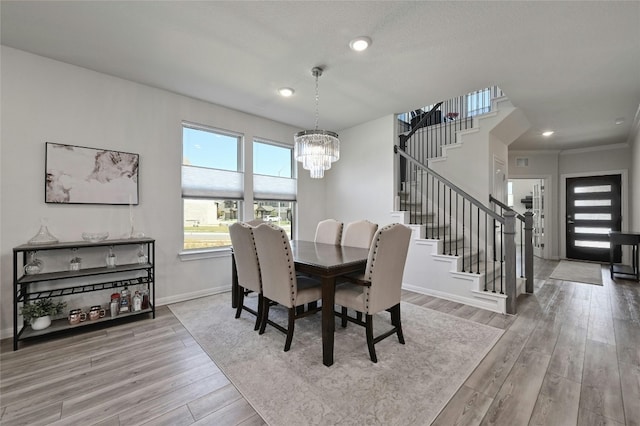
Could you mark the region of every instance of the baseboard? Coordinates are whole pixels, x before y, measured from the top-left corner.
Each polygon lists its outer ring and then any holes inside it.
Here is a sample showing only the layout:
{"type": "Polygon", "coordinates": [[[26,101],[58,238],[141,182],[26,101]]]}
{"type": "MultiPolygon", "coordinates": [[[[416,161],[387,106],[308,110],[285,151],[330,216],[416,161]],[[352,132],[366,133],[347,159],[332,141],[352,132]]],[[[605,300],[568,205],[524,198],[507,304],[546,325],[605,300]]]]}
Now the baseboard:
{"type": "Polygon", "coordinates": [[[492,293],[486,294],[483,292],[474,292],[477,298],[469,298],[420,287],[409,285],[403,283],[402,288],[417,293],[431,296],[455,302],[464,304],[498,313],[503,313],[501,307],[505,302],[506,296],[492,293]],[[479,299],[484,299],[488,302],[484,302],[479,299]]]}
{"type": "Polygon", "coordinates": [[[230,291],[231,289],[230,285],[201,290],[196,292],[186,293],[178,295],[156,299],[156,306],[161,306],[185,301],[202,297],[204,297],[230,291]]]}

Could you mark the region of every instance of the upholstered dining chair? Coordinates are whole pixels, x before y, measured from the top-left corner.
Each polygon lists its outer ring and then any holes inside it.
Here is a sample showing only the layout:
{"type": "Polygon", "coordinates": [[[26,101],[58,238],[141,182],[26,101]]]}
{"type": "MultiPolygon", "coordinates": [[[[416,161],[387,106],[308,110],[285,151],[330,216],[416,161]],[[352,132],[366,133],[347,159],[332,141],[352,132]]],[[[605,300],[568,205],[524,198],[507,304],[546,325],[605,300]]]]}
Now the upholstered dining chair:
{"type": "Polygon", "coordinates": [[[285,352],[290,349],[296,320],[317,312],[320,308],[304,310],[304,305],[321,299],[322,294],[320,281],[310,278],[296,275],[294,262],[289,239],[284,229],[271,223],[264,223],[254,229],[254,236],[260,267],[263,293],[262,306],[262,316],[259,334],[264,334],[267,323],[286,334],[285,352]],[[269,310],[271,302],[276,302],[288,309],[288,323],[287,328],[269,320],[269,310]]]}
{"type": "Polygon", "coordinates": [[[318,223],[317,227],[314,241],[318,243],[323,243],[336,245],[340,245],[341,237],[342,230],[343,226],[342,222],[337,221],[333,219],[326,219],[318,223]]]}
{"type": "Polygon", "coordinates": [[[266,222],[262,219],[259,218],[255,219],[244,222],[245,223],[253,227],[255,227],[266,222]]]}
{"type": "Polygon", "coordinates": [[[373,363],[377,362],[374,344],[395,333],[400,343],[405,344],[402,329],[400,307],[402,279],[411,235],[411,229],[401,224],[392,224],[381,228],[376,232],[370,249],[363,279],[356,277],[347,278],[351,282],[338,286],[335,293],[335,303],[342,306],[341,316],[342,322],[342,327],[346,327],[348,320],[366,328],[366,338],[370,357],[373,363]],[[392,329],[376,337],[373,336],[373,315],[384,310],[390,311],[391,317],[392,329]],[[365,315],[365,323],[361,319],[349,317],[346,312],[348,307],[365,315]]]}
{"type": "Polygon", "coordinates": [[[366,220],[356,221],[345,224],[342,232],[341,243],[342,246],[348,246],[365,248],[369,249],[373,238],[378,228],[378,225],[366,220]]]}
{"type": "Polygon", "coordinates": [[[238,284],[238,303],[235,318],[239,318],[243,309],[255,315],[256,319],[254,330],[259,330],[262,311],[262,288],[260,270],[253,233],[253,229],[250,225],[240,222],[236,222],[229,226],[229,231],[231,239],[237,274],[238,284]],[[250,308],[244,305],[244,296],[250,291],[258,293],[258,307],[257,311],[250,308]]]}

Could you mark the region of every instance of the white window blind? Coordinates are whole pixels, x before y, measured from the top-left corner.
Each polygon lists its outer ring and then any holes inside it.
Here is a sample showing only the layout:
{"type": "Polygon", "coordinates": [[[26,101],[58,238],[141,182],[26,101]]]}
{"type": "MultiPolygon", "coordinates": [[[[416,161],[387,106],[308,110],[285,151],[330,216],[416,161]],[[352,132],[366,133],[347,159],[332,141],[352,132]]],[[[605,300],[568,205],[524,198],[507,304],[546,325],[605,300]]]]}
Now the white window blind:
{"type": "Polygon", "coordinates": [[[296,201],[297,185],[297,180],[292,178],[261,175],[254,175],[254,198],[261,200],[296,201]]]}
{"type": "Polygon", "coordinates": [[[183,197],[201,197],[231,199],[241,199],[244,195],[243,172],[206,168],[186,165],[182,165],[182,193],[183,197]]]}

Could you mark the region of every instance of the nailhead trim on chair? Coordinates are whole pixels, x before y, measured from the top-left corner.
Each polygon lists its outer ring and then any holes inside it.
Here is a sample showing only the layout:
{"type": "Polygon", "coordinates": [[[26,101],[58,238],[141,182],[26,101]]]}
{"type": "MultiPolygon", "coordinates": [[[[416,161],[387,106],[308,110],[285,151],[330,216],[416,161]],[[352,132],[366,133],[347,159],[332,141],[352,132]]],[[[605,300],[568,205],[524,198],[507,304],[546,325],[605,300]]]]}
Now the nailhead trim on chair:
{"type": "MultiPolygon", "coordinates": [[[[381,235],[388,230],[392,228],[396,224],[392,224],[383,227],[379,229],[378,236],[373,245],[373,253],[371,259],[372,259],[369,271],[369,277],[365,277],[369,279],[373,273],[373,269],[375,265],[375,261],[377,254],[378,249],[381,235]]],[[[369,292],[370,290],[368,286],[364,289],[366,297],[365,300],[365,305],[366,313],[369,314],[369,292]]]]}
{"type": "Polygon", "coordinates": [[[276,230],[280,231],[282,240],[283,240],[283,244],[287,257],[289,261],[289,276],[291,292],[291,302],[295,307],[295,298],[296,294],[294,282],[295,275],[295,271],[291,269],[291,264],[293,263],[291,254],[289,248],[288,241],[288,237],[285,232],[281,227],[274,225],[270,223],[267,225],[276,230]]]}

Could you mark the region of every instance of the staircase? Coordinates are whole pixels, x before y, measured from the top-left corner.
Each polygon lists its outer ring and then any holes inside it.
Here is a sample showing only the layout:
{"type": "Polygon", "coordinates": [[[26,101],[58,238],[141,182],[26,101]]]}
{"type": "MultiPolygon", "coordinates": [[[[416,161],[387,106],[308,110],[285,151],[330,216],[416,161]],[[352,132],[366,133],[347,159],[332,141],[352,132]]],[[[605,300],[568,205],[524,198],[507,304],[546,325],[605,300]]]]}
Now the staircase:
{"type": "MultiPolygon", "coordinates": [[[[491,156],[503,155],[506,164],[507,146],[529,127],[525,118],[504,96],[492,100],[490,111],[484,114],[434,126],[414,125],[411,133],[402,136],[396,151],[400,157],[400,186],[396,202],[398,209],[393,219],[412,227],[413,235],[405,268],[402,288],[501,313],[515,313],[515,297],[525,290],[526,279],[516,277],[515,232],[516,220],[525,218],[500,208],[490,207],[478,200],[487,200],[492,174],[488,170],[491,156]]],[[[442,108],[439,102],[421,121],[427,121],[436,109],[442,108]]],[[[532,276],[526,289],[532,288],[532,276]]]]}

